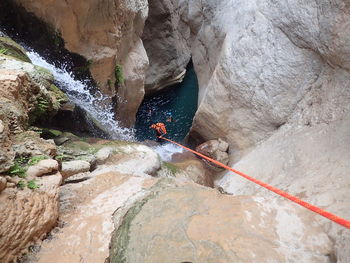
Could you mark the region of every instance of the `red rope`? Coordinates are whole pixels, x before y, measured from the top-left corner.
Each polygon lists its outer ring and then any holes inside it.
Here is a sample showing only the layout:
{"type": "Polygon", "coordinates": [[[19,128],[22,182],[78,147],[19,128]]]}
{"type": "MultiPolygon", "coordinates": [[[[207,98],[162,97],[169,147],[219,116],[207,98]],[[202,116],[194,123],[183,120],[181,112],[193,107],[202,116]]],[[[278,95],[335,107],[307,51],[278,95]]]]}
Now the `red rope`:
{"type": "Polygon", "coordinates": [[[158,137],[163,139],[181,147],[213,163],[233,172],[259,185],[267,189],[300,205],[328,219],[349,229],[350,229],[350,221],[335,215],[320,208],[310,204],[302,200],[279,189],[269,185],[232,168],[204,155],[171,140],[164,137],[158,137]]]}

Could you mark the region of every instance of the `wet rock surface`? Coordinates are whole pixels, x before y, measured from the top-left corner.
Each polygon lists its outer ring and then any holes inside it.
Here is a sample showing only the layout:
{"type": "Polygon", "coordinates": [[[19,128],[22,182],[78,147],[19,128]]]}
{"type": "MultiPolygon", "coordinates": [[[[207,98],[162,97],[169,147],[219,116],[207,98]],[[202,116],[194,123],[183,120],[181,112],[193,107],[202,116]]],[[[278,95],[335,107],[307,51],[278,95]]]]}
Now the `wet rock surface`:
{"type": "Polygon", "coordinates": [[[274,199],[268,199],[243,196],[224,196],[213,190],[189,183],[179,183],[169,179],[161,179],[146,191],[145,195],[138,200],[123,214],[123,210],[115,212],[114,221],[116,228],[112,238],[109,262],[269,262],[273,260],[279,262],[329,262],[328,254],[331,249],[331,243],[327,236],[321,233],[321,229],[314,224],[310,225],[307,218],[310,214],[304,210],[294,206],[287,202],[274,199]],[[287,227],[293,221],[293,228],[287,227]],[[311,241],[315,238],[317,242],[311,241]]]}

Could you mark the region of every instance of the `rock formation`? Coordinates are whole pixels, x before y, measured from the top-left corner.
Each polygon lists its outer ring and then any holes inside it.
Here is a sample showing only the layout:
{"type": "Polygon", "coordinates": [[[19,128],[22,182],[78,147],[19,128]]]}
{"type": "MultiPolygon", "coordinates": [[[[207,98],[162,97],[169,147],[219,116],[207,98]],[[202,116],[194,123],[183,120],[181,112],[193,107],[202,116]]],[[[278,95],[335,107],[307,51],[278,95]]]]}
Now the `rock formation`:
{"type": "MultiPolygon", "coordinates": [[[[350,118],[349,117],[327,124],[321,124],[314,127],[302,127],[296,130],[282,128],[235,164],[234,168],[270,184],[313,204],[347,219],[350,219],[349,204],[348,200],[350,179],[348,175],[350,168],[349,162],[350,154],[350,118]]],[[[335,255],[338,263],[346,263],[350,257],[349,249],[350,239],[346,229],[315,214],[314,220],[322,222],[335,243],[335,255]]],[[[239,194],[250,195],[259,195],[269,197],[273,194],[238,176],[231,173],[228,173],[216,183],[226,191],[235,195],[239,194]]]]}
{"type": "Polygon", "coordinates": [[[145,87],[146,93],[154,92],[163,88],[166,86],[182,81],[186,67],[190,59],[190,49],[187,43],[190,33],[189,28],[185,21],[181,20],[181,16],[183,11],[179,1],[167,0],[163,1],[149,0],[149,14],[145,24],[144,32],[142,38],[149,60],[149,68],[146,74],[145,87]]]}
{"type": "Polygon", "coordinates": [[[101,2],[89,1],[79,2],[71,0],[63,2],[58,0],[48,2],[44,0],[40,1],[31,1],[15,0],[29,12],[33,13],[38,17],[53,27],[60,35],[64,40],[65,46],[69,51],[77,53],[81,55],[91,62],[90,69],[92,75],[95,80],[104,94],[118,97],[117,101],[121,104],[117,109],[120,120],[126,125],[130,125],[134,122],[137,110],[142,100],[144,92],[143,87],[148,61],[143,45],[140,39],[148,11],[148,5],[146,0],[123,1],[115,1],[109,0],[101,2]],[[116,80],[116,71],[117,67],[121,67],[124,75],[123,77],[124,81],[116,80]],[[128,106],[123,105],[128,102],[128,106]]]}
{"type": "MultiPolygon", "coordinates": [[[[347,163],[350,150],[348,146],[348,121],[350,110],[349,33],[350,5],[344,1],[331,3],[287,0],[283,1],[244,1],[238,0],[216,1],[206,1],[190,0],[177,2],[181,11],[181,19],[190,29],[190,36],[186,37],[199,82],[199,105],[190,134],[192,139],[204,141],[220,137],[226,139],[230,145],[231,160],[239,161],[235,167],[249,174],[297,195],[316,205],[324,207],[349,219],[345,195],[349,195],[346,176],[349,170],[347,163]],[[338,185],[334,186],[335,182],[343,182],[338,185]]],[[[268,194],[239,178],[228,174],[218,183],[226,191],[233,194],[268,194]]],[[[328,232],[336,241],[336,261],[343,262],[349,261],[350,255],[348,236],[332,223],[328,232]]],[[[181,35],[186,35],[188,28],[177,27],[181,35]]],[[[328,225],[327,221],[319,220],[328,225]]]]}
{"type": "Polygon", "coordinates": [[[258,142],[269,136],[282,125],[288,122],[293,114],[297,114],[299,102],[311,92],[315,92],[319,86],[331,87],[337,82],[341,85],[348,85],[347,61],[349,56],[347,42],[348,6],[344,4],[318,3],[314,6],[309,2],[285,1],[277,3],[270,1],[254,1],[248,4],[244,1],[237,0],[217,1],[193,1],[181,2],[182,20],[187,22],[191,30],[190,44],[192,56],[200,87],[199,108],[193,123],[192,134],[206,140],[218,137],[226,138],[237,152],[243,153],[258,142]]]}
{"type": "Polygon", "coordinates": [[[167,179],[161,179],[150,188],[145,189],[146,193],[130,207],[123,216],[123,210],[117,211],[114,216],[114,220],[117,230],[113,233],[109,262],[233,262],[279,262],[329,262],[328,253],[330,253],[330,241],[325,234],[320,234],[320,229],[315,225],[306,227],[307,219],[305,215],[309,213],[284,201],[280,201],[244,196],[224,196],[213,190],[189,183],[180,183],[167,179]],[[290,223],[294,224],[292,228],[285,227],[290,223]],[[311,240],[318,239],[317,244],[311,240]]]}
{"type": "Polygon", "coordinates": [[[36,181],[41,188],[34,190],[26,189],[19,191],[15,188],[8,187],[0,193],[0,257],[2,262],[12,262],[22,254],[27,251],[28,246],[33,245],[41,239],[56,225],[58,217],[58,188],[62,179],[61,175],[58,172],[57,174],[43,177],[36,181]]]}
{"type": "Polygon", "coordinates": [[[57,162],[53,160],[46,160],[46,162],[55,162],[55,169],[42,169],[33,173],[35,166],[30,166],[38,155],[46,159],[53,157],[56,153],[56,147],[53,142],[43,140],[35,131],[27,131],[29,125],[44,119],[48,119],[55,114],[65,100],[63,93],[54,86],[52,74],[45,69],[32,65],[23,48],[7,37],[0,37],[0,44],[2,52],[0,54],[0,191],[0,257],[2,262],[13,262],[27,250],[28,246],[34,245],[41,239],[56,225],[58,216],[58,188],[62,181],[62,177],[58,170],[57,162]]]}

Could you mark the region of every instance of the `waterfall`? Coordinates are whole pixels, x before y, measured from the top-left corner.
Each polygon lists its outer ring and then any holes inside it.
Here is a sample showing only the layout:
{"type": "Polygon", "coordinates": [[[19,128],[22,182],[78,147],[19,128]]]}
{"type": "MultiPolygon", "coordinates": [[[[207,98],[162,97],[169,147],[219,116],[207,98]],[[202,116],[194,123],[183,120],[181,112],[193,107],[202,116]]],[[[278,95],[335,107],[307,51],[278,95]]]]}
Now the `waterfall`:
{"type": "Polygon", "coordinates": [[[112,139],[129,140],[134,141],[134,130],[120,127],[119,123],[114,117],[112,106],[110,98],[104,95],[99,91],[96,91],[92,96],[87,84],[82,81],[75,80],[71,72],[68,72],[64,64],[62,64],[59,68],[49,63],[42,57],[34,51],[28,51],[27,53],[33,64],[43,67],[51,71],[58,85],[66,94],[71,101],[82,108],[94,118],[96,122],[98,122],[111,137],[112,139]]]}

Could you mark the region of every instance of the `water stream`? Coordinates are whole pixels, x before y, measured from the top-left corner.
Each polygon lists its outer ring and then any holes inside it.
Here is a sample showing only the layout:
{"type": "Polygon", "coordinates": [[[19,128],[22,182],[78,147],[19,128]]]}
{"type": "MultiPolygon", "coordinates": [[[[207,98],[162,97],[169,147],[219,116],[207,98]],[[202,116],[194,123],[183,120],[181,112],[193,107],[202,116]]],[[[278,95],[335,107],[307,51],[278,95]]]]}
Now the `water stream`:
{"type": "Polygon", "coordinates": [[[134,130],[120,127],[119,122],[115,120],[111,102],[109,98],[97,90],[93,95],[89,90],[88,84],[74,79],[72,73],[67,71],[64,62],[59,68],[47,61],[37,53],[33,51],[27,53],[33,64],[34,64],[50,70],[54,77],[60,89],[64,91],[71,101],[82,108],[94,118],[97,122],[101,124],[111,137],[112,139],[129,140],[135,140],[134,130]]]}
{"type": "MultiPolygon", "coordinates": [[[[99,123],[100,123],[113,139],[133,141],[137,140],[142,141],[147,139],[151,140],[155,140],[154,131],[149,128],[150,124],[160,121],[166,123],[169,138],[179,142],[183,141],[191,126],[194,115],[197,109],[198,91],[198,84],[195,72],[191,63],[189,65],[184,79],[182,83],[175,85],[145,98],[138,112],[136,124],[134,129],[122,128],[115,118],[110,98],[97,91],[93,95],[90,91],[88,82],[80,81],[75,79],[72,73],[67,70],[63,62],[60,66],[56,66],[48,62],[37,53],[29,50],[28,55],[34,64],[50,70],[54,76],[56,83],[67,95],[71,101],[82,108],[87,112],[99,123]],[[169,112],[174,120],[171,122],[167,122],[169,112]]],[[[154,148],[165,161],[169,161],[173,153],[182,152],[182,148],[169,144],[165,144],[154,148]]]]}

